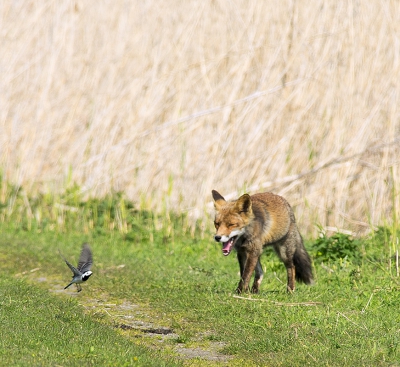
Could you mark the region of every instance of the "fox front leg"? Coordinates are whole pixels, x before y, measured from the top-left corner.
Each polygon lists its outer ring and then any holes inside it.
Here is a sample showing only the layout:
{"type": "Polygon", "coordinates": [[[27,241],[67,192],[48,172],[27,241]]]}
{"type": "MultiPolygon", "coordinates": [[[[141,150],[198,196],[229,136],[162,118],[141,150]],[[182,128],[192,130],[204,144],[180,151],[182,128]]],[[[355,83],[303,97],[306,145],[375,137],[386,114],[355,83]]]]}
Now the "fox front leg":
{"type": "Polygon", "coordinates": [[[245,260],[242,272],[242,264],[239,257],[239,261],[241,270],[241,279],[238,285],[236,292],[239,294],[243,292],[247,292],[249,289],[249,285],[250,279],[252,275],[256,268],[257,264],[259,260],[259,256],[255,256],[252,254],[245,254],[247,255],[242,254],[241,260],[243,260],[243,256],[245,256],[245,260]]]}

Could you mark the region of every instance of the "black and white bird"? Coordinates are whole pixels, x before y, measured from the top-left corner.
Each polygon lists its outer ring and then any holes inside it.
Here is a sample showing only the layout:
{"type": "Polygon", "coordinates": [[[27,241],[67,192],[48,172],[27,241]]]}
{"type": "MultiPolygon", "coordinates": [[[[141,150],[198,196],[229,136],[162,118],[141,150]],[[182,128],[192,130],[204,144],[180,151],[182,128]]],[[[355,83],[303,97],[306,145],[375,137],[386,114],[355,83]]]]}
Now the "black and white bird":
{"type": "Polygon", "coordinates": [[[73,273],[72,281],[63,289],[66,289],[72,285],[72,284],[76,284],[79,293],[82,289],[80,285],[83,282],[87,281],[92,274],[92,271],[90,271],[93,261],[91,249],[87,243],[82,244],[82,250],[80,256],[77,268],[76,268],[67,261],[65,257],[61,253],[59,249],[60,254],[69,268],[70,268],[73,273]]]}

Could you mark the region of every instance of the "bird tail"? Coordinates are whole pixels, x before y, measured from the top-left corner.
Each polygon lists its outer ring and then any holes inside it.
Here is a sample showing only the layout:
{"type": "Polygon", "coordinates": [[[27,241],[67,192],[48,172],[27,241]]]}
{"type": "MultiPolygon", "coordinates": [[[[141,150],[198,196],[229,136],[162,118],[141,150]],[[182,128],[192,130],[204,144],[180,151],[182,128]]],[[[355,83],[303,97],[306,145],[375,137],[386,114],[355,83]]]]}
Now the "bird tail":
{"type": "Polygon", "coordinates": [[[72,285],[74,283],[72,282],[65,287],[63,288],[66,289],[72,285]]]}

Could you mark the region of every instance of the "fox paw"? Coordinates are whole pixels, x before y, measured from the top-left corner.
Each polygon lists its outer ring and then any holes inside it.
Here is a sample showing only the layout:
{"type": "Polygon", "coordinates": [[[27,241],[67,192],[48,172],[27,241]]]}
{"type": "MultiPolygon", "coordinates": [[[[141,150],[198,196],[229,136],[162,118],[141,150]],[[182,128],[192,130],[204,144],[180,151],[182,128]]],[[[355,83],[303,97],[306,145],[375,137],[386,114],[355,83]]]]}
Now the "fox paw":
{"type": "Polygon", "coordinates": [[[259,288],[257,287],[256,287],[253,286],[251,290],[251,293],[256,294],[260,293],[259,292],[259,288]]]}

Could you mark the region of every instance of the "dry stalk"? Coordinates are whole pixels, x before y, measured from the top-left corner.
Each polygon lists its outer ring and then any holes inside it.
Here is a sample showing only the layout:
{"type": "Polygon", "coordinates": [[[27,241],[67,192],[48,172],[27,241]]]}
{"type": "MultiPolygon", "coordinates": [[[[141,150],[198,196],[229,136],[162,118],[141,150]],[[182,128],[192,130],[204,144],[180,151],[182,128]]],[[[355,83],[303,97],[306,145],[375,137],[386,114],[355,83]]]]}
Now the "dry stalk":
{"type": "Polygon", "coordinates": [[[285,306],[289,307],[298,306],[314,306],[323,305],[323,303],[321,302],[312,302],[314,301],[306,302],[298,302],[294,303],[280,302],[262,299],[257,299],[249,297],[244,297],[236,295],[233,295],[233,298],[250,301],[256,301],[267,302],[272,303],[277,306],[285,306]]]}
{"type": "Polygon", "coordinates": [[[113,190],[125,191],[129,199],[158,212],[168,200],[168,210],[190,211],[194,222],[201,220],[209,223],[206,203],[210,201],[210,190],[215,189],[232,198],[242,191],[276,190],[283,193],[293,205],[302,231],[312,234],[316,223],[358,232],[383,222],[400,203],[400,196],[390,199],[399,181],[399,132],[400,72],[399,63],[400,3],[375,0],[361,3],[320,0],[312,4],[305,1],[193,2],[178,0],[152,2],[103,2],[37,1],[27,6],[22,2],[7,0],[0,3],[2,57],[0,63],[2,71],[0,107],[0,168],[2,181],[24,187],[25,192],[64,190],[69,182],[75,182],[89,195],[103,195],[113,190]]]}

